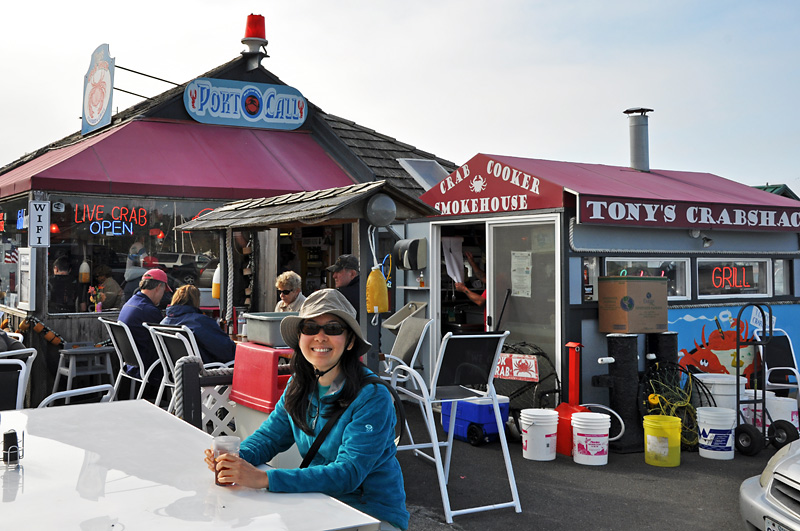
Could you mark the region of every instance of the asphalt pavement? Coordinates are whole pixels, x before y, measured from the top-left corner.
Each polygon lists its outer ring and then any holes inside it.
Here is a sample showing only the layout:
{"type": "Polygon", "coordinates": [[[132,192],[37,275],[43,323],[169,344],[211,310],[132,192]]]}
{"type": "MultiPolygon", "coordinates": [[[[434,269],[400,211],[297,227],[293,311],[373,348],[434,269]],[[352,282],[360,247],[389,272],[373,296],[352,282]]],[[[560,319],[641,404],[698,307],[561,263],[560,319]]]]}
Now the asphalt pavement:
{"type": "MultiPolygon", "coordinates": [[[[522,507],[521,513],[506,509],[456,516],[453,524],[446,525],[434,465],[406,450],[398,453],[404,476],[411,531],[450,530],[478,531],[502,529],[583,530],[676,530],[711,531],[743,529],[738,510],[738,488],[744,479],[759,474],[775,451],[771,445],[752,458],[736,453],[734,460],[715,460],[702,457],[696,452],[681,452],[680,466],[669,468],[646,465],[644,453],[609,454],[607,465],[594,466],[575,464],[571,457],[560,455],[553,461],[542,462],[523,459],[521,442],[509,441],[509,447],[522,507]]],[[[505,502],[511,499],[499,441],[476,447],[461,441],[455,441],[449,485],[451,505],[454,509],[505,502]]],[[[425,433],[418,407],[407,403],[406,410],[416,440],[425,433]]]]}

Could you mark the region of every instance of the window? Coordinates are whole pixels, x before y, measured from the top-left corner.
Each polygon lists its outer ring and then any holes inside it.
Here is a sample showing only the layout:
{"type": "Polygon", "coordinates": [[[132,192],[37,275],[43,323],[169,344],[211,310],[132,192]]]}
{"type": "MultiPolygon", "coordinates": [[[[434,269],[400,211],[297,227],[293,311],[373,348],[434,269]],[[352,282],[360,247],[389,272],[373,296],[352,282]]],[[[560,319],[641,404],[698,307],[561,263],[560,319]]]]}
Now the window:
{"type": "Polygon", "coordinates": [[[723,297],[765,297],[770,295],[769,286],[771,261],[767,259],[741,259],[725,260],[705,259],[699,258],[697,263],[698,277],[698,296],[702,298],[723,297]]]}
{"type": "Polygon", "coordinates": [[[666,277],[668,281],[667,287],[668,299],[689,299],[689,278],[688,273],[689,259],[655,258],[607,258],[605,264],[607,276],[637,276],[666,277]]]}
{"type": "Polygon", "coordinates": [[[20,309],[20,296],[24,295],[19,277],[20,273],[19,263],[20,257],[20,250],[28,245],[28,235],[24,220],[28,207],[28,195],[0,202],[0,255],[0,304],[20,309]]]}
{"type": "Polygon", "coordinates": [[[791,282],[790,271],[792,262],[790,260],[782,259],[776,259],[773,263],[773,293],[775,296],[790,295],[790,290],[791,282]]]}
{"type": "Polygon", "coordinates": [[[426,191],[439,183],[442,179],[446,178],[449,174],[437,161],[426,159],[397,159],[399,164],[403,167],[420,186],[426,191]]]}
{"type": "Polygon", "coordinates": [[[101,300],[100,311],[118,309],[134,294],[145,271],[151,268],[159,268],[165,271],[172,288],[191,283],[210,290],[210,280],[201,274],[203,267],[219,253],[219,236],[213,232],[186,232],[175,230],[176,226],[195,217],[202,210],[219,206],[217,202],[126,197],[75,196],[53,193],[50,197],[52,212],[51,246],[48,251],[48,312],[53,313],[96,311],[101,300]],[[87,273],[80,279],[82,267],[87,273]],[[56,271],[56,261],[63,269],[56,271]]]}
{"type": "Polygon", "coordinates": [[[599,276],[599,261],[598,257],[584,257],[582,261],[582,278],[583,300],[586,301],[597,301],[597,280],[599,276]]]}

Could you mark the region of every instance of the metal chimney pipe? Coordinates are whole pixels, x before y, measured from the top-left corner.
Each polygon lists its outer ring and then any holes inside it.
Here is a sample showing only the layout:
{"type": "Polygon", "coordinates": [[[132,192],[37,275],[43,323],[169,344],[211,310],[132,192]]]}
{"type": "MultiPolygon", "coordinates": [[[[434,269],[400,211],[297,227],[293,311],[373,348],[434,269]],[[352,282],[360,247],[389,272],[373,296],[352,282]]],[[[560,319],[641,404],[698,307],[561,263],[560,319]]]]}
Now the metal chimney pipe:
{"type": "Polygon", "coordinates": [[[653,109],[641,108],[631,108],[624,111],[629,117],[630,147],[630,164],[633,169],[646,172],[650,172],[649,161],[649,148],[648,119],[647,112],[653,112],[653,109]]]}

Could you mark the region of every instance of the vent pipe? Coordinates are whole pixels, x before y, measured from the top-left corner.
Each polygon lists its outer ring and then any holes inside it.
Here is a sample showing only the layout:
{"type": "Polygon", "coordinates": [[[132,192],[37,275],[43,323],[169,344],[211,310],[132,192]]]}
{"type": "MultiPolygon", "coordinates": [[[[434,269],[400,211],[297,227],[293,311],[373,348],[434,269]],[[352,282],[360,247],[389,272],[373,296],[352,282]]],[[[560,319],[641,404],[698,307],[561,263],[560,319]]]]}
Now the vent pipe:
{"type": "Polygon", "coordinates": [[[630,148],[630,164],[633,169],[646,172],[650,172],[649,161],[649,146],[648,123],[648,117],[646,113],[653,112],[653,109],[641,108],[630,108],[623,112],[629,116],[630,148]]]}

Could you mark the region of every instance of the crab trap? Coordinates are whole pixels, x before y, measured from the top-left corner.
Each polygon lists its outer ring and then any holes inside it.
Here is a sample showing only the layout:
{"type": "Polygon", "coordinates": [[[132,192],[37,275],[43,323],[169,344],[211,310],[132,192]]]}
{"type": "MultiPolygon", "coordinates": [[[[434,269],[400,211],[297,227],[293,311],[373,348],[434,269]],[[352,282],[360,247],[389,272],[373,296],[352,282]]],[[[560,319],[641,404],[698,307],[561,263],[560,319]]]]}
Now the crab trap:
{"type": "Polygon", "coordinates": [[[521,433],[519,422],[519,417],[521,409],[536,408],[554,408],[559,401],[560,386],[553,362],[547,354],[541,348],[534,344],[526,342],[505,343],[501,353],[493,382],[496,392],[509,398],[509,410],[514,422],[517,433],[521,433]]]}

